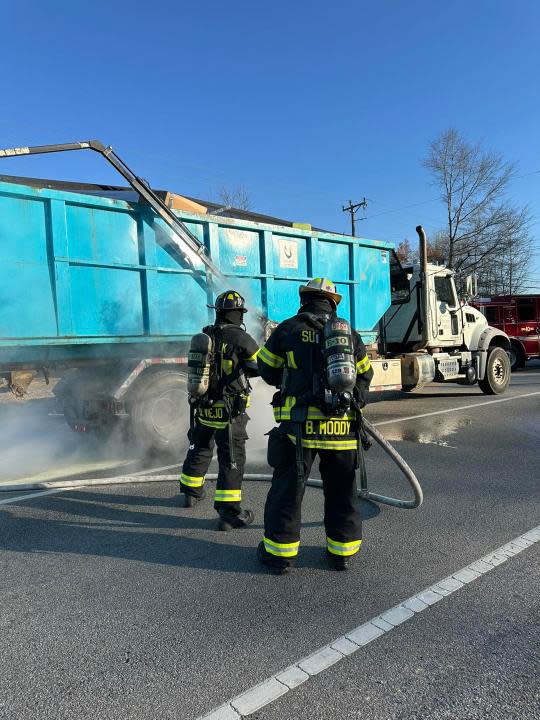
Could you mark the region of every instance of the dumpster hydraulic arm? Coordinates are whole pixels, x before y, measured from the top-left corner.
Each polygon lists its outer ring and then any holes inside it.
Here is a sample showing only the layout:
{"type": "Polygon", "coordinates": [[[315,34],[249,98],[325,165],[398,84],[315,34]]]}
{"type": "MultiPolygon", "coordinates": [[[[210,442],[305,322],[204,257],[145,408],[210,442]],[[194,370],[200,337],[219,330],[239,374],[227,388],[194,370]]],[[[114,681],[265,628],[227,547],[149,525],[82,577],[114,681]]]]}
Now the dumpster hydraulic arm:
{"type": "MultiPolygon", "coordinates": [[[[0,158],[11,157],[89,149],[99,153],[123,176],[134,190],[151,206],[154,211],[172,230],[175,234],[201,261],[204,265],[208,274],[213,275],[215,279],[222,281],[226,280],[218,268],[206,254],[206,248],[188,229],[185,225],[163,201],[149,186],[146,182],[137,176],[113,150],[111,146],[106,146],[96,139],[82,142],[4,149],[0,149],[0,158]]],[[[193,267],[193,264],[183,248],[179,246],[185,260],[193,267]]]]}

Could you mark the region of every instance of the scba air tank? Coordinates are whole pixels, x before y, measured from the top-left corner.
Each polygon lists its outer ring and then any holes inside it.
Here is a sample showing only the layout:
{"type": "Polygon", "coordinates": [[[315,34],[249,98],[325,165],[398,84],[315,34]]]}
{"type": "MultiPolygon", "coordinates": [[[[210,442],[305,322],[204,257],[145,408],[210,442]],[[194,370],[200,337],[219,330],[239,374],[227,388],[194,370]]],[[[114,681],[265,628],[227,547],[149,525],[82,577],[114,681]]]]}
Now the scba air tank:
{"type": "Polygon", "coordinates": [[[205,395],[209,390],[211,367],[213,355],[213,339],[207,334],[202,332],[192,336],[188,357],[188,391],[190,398],[199,398],[205,395]]]}
{"type": "Polygon", "coordinates": [[[356,366],[354,354],[353,336],[351,327],[347,320],[336,317],[328,320],[323,328],[323,351],[326,381],[327,388],[334,394],[353,393],[356,381],[356,366]]]}

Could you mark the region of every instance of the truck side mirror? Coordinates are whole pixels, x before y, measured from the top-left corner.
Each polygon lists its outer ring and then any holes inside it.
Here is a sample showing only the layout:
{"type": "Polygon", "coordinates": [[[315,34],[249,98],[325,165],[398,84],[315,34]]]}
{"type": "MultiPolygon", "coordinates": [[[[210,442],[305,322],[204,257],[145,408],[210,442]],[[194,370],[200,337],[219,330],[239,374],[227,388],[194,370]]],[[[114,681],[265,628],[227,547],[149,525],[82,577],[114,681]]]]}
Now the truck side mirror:
{"type": "Polygon", "coordinates": [[[476,297],[478,291],[477,282],[477,277],[476,273],[472,273],[465,277],[465,282],[466,294],[468,298],[472,298],[476,297]]]}

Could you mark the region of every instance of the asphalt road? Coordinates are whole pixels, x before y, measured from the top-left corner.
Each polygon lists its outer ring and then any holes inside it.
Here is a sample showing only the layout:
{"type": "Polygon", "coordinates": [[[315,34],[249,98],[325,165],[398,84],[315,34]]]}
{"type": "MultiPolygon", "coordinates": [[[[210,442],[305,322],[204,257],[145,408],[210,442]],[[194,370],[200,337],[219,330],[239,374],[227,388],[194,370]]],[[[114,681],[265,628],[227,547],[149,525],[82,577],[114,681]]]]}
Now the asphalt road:
{"type": "MultiPolygon", "coordinates": [[[[503,402],[494,402],[475,389],[447,386],[415,395],[375,398],[368,414],[414,469],[422,483],[426,500],[421,509],[409,512],[365,504],[365,542],[361,556],[348,573],[331,572],[324,563],[321,491],[306,490],[301,553],[297,570],[285,578],[266,575],[257,564],[253,553],[262,531],[260,522],[267,485],[246,482],[244,504],[255,509],[258,517],[252,529],[218,534],[211,499],[190,512],[176,508],[174,483],[157,483],[74,490],[25,500],[12,493],[0,509],[0,716],[5,718],[196,719],[413,595],[540,524],[540,365],[515,375],[503,402]]],[[[539,550],[537,543],[436,604],[253,714],[253,718],[374,718],[536,718],[540,715],[538,606],[539,550]]],[[[394,470],[374,447],[369,453],[368,470],[373,490],[407,494],[394,470]]],[[[256,441],[249,470],[264,470],[256,441]]]]}

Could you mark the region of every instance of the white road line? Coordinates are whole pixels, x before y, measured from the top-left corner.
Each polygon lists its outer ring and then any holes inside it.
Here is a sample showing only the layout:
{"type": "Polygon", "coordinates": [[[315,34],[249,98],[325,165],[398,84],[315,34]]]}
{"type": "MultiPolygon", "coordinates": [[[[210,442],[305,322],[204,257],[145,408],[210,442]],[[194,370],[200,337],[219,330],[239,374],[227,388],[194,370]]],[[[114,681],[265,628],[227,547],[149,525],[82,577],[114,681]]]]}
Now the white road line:
{"type": "Polygon", "coordinates": [[[534,528],[438,582],[350,631],[306,657],[301,659],[208,713],[196,720],[239,720],[259,710],[306,681],[311,677],[358,651],[364,646],[380,637],[452,594],[540,540],[540,524],[534,528]]]}
{"type": "Polygon", "coordinates": [[[54,494],[70,490],[70,488],[60,488],[56,489],[47,490],[33,493],[27,493],[24,495],[14,497],[6,499],[0,500],[0,505],[5,505],[17,502],[21,500],[25,500],[47,495],[54,494]]]}
{"type": "Polygon", "coordinates": [[[454,412],[461,411],[465,411],[472,408],[489,406],[493,404],[507,402],[518,399],[540,395],[540,391],[507,397],[489,401],[485,401],[468,405],[445,409],[411,416],[407,416],[379,422],[373,422],[373,426],[379,426],[401,422],[454,412]]]}

